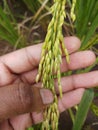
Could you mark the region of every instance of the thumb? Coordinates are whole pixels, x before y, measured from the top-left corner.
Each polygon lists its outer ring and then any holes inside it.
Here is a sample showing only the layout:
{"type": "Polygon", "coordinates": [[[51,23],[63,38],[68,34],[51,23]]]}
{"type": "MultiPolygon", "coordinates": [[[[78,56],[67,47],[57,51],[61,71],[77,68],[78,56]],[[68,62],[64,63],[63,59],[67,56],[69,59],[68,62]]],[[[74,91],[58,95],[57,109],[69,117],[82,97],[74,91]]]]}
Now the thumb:
{"type": "Polygon", "coordinates": [[[18,84],[16,84],[3,87],[0,88],[0,121],[7,119],[13,116],[16,116],[17,115],[26,113],[36,111],[40,111],[44,109],[48,105],[53,102],[53,96],[50,90],[27,85],[22,83],[18,84]]]}

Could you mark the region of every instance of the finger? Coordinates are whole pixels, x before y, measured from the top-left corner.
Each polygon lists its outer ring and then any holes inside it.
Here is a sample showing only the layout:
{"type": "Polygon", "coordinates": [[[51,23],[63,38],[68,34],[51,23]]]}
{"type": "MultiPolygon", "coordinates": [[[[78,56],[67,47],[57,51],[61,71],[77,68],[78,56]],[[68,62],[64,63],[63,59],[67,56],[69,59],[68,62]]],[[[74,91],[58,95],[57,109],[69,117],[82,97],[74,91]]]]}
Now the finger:
{"type": "Polygon", "coordinates": [[[0,123],[0,130],[13,130],[13,129],[10,124],[8,120],[4,121],[2,122],[4,123],[0,123]]]}
{"type": "MultiPolygon", "coordinates": [[[[42,113],[38,113],[34,112],[36,113],[33,112],[31,117],[30,116],[29,114],[21,115],[22,116],[17,116],[17,117],[10,120],[10,122],[15,130],[19,130],[20,128],[24,130],[25,129],[28,127],[29,127],[33,124],[37,124],[43,121],[43,115],[42,113]],[[33,121],[31,124],[31,118],[33,119],[33,121]]],[[[63,97],[58,99],[58,106],[60,113],[71,107],[75,106],[76,105],[80,103],[78,102],[80,102],[84,92],[84,89],[82,88],[75,90],[67,93],[63,95],[63,97]]]]}
{"type": "Polygon", "coordinates": [[[20,115],[16,117],[12,117],[14,118],[10,119],[10,123],[13,128],[13,129],[18,130],[25,130],[35,124],[41,123],[43,120],[43,114],[38,112],[33,112],[31,115],[30,113],[26,114],[20,115]]]}
{"type": "Polygon", "coordinates": [[[30,113],[25,114],[21,115],[20,115],[12,118],[9,120],[11,125],[14,130],[25,130],[31,126],[33,125],[32,119],[31,118],[30,113]]]}
{"type": "Polygon", "coordinates": [[[12,86],[8,85],[10,86],[0,88],[0,120],[4,120],[9,118],[10,117],[15,116],[17,115],[26,113],[34,111],[40,111],[44,109],[49,104],[53,101],[53,96],[50,90],[40,88],[36,87],[32,87],[21,83],[22,84],[16,84],[12,86]]]}
{"type": "MultiPolygon", "coordinates": [[[[96,58],[94,53],[91,51],[85,51],[81,52],[77,52],[70,55],[70,62],[71,63],[67,64],[65,59],[64,57],[61,65],[61,72],[65,72],[69,70],[74,70],[84,68],[93,64],[94,63],[96,58]]],[[[38,72],[38,70],[36,69],[33,70],[22,74],[21,77],[24,82],[26,82],[31,83],[29,84],[35,83],[35,79],[38,72]]]]}
{"type": "Polygon", "coordinates": [[[67,109],[72,107],[80,103],[82,97],[85,89],[81,88],[74,90],[70,92],[64,94],[62,98],[59,98],[58,102],[58,106],[60,113],[66,110],[67,109]]]}
{"type": "MultiPolygon", "coordinates": [[[[64,56],[63,59],[61,66],[61,72],[65,72],[69,70],[74,70],[87,67],[88,66],[92,65],[95,61],[96,58],[94,53],[91,51],[84,51],[82,52],[77,52],[70,55],[70,62],[71,63],[67,64],[64,56]]],[[[1,74],[0,81],[0,86],[3,86],[8,84],[14,81],[17,77],[16,75],[12,74],[11,75],[7,67],[1,63],[0,66],[0,76],[1,74]]],[[[31,71],[27,72],[24,73],[20,76],[23,81],[26,82],[31,83],[35,83],[35,79],[38,72],[37,68],[31,71]]]]}
{"type": "MultiPolygon", "coordinates": [[[[8,67],[10,71],[14,73],[20,73],[28,71],[32,69],[33,69],[38,66],[40,59],[41,54],[41,50],[42,44],[40,44],[38,45],[32,46],[22,49],[6,55],[1,57],[0,60],[3,63],[7,66],[7,69],[8,67]]],[[[79,49],[80,45],[80,40],[78,38],[74,37],[68,37],[64,39],[64,41],[69,52],[70,53],[71,53],[79,49]]]]}
{"type": "Polygon", "coordinates": [[[2,63],[0,63],[0,87],[13,82],[17,77],[16,75],[10,73],[9,69],[2,63]]]}
{"type": "Polygon", "coordinates": [[[63,61],[61,65],[61,72],[64,72],[70,70],[75,70],[87,67],[91,65],[95,62],[96,58],[95,54],[93,53],[95,52],[89,51],[80,51],[82,52],[77,52],[72,54],[71,56],[70,54],[70,63],[68,64],[65,59],[64,57],[63,60],[63,61]]]}
{"type": "MultiPolygon", "coordinates": [[[[63,93],[66,92],[76,89],[81,88],[89,88],[98,86],[98,71],[94,71],[90,72],[81,74],[73,75],[67,77],[63,77],[61,80],[62,87],[63,93]]],[[[57,81],[55,83],[57,93],[59,93],[57,81]]]]}

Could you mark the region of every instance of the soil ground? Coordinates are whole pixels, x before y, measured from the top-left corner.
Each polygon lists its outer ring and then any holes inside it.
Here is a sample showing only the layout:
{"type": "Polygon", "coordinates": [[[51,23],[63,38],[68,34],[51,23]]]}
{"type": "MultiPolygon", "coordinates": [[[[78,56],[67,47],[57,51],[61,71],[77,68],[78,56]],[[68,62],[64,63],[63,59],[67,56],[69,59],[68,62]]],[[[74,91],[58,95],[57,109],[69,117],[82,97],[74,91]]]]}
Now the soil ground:
{"type": "Polygon", "coordinates": [[[0,41],[0,56],[10,52],[14,49],[9,45],[9,44],[3,41],[0,41]]]}

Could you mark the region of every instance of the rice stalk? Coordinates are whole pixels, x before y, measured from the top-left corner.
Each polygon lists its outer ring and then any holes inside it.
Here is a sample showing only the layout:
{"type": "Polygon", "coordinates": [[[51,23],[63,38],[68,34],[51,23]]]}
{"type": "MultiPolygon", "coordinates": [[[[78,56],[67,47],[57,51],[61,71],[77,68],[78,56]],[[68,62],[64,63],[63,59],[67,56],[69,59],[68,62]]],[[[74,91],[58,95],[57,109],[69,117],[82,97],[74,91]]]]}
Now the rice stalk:
{"type": "Polygon", "coordinates": [[[62,49],[64,53],[65,53],[67,62],[69,62],[69,57],[67,49],[65,47],[63,39],[62,30],[62,26],[64,22],[64,18],[66,17],[65,8],[66,0],[54,0],[54,3],[52,7],[51,6],[51,11],[53,16],[51,21],[48,27],[47,33],[44,44],[43,43],[41,58],[42,56],[39,66],[38,74],[36,78],[37,83],[40,79],[42,82],[42,87],[50,89],[53,92],[54,96],[54,100],[53,104],[52,104],[45,110],[44,115],[44,120],[42,124],[42,130],[57,130],[58,128],[58,121],[59,117],[58,104],[57,96],[55,91],[54,82],[53,74],[55,73],[57,75],[59,91],[60,93],[61,98],[62,96],[62,90],[61,83],[60,79],[61,79],[60,65],[62,62],[62,49]]]}

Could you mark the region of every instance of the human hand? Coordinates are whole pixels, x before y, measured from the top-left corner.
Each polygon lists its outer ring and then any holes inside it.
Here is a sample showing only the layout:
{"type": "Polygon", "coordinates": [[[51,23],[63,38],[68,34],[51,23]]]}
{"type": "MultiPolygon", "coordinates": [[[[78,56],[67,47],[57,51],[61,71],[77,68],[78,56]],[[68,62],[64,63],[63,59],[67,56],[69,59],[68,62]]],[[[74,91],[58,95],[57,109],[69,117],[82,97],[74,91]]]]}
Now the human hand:
{"type": "MultiPolygon", "coordinates": [[[[39,61],[40,61],[41,49],[42,44],[41,44],[29,47],[10,53],[1,57],[0,58],[0,119],[1,121],[0,126],[0,130],[24,130],[34,124],[41,122],[43,119],[43,114],[42,112],[38,113],[39,109],[38,108],[42,109],[49,104],[52,103],[53,99],[52,93],[48,90],[44,89],[39,89],[38,90],[36,86],[41,86],[41,83],[36,84],[35,79],[37,74],[39,61]],[[36,100],[36,95],[40,97],[36,100]],[[37,94],[34,94],[36,90],[37,94]],[[41,90],[41,94],[40,95],[40,90],[41,90]]],[[[62,99],[58,97],[58,108],[60,112],[62,112],[67,109],[79,103],[83,95],[85,88],[87,88],[94,87],[98,85],[98,71],[89,72],[89,73],[73,75],[67,77],[63,77],[61,80],[63,95],[62,99]]],[[[70,70],[76,70],[82,68],[84,68],[91,65],[95,62],[95,56],[93,52],[89,51],[76,52],[79,48],[81,43],[80,42],[76,37],[68,37],[64,39],[66,46],[70,54],[70,64],[67,64],[64,57],[63,56],[63,61],[61,67],[61,71],[64,72],[70,70]]],[[[55,79],[55,86],[57,94],[59,95],[58,87],[57,86],[57,82],[55,79]]]]}

